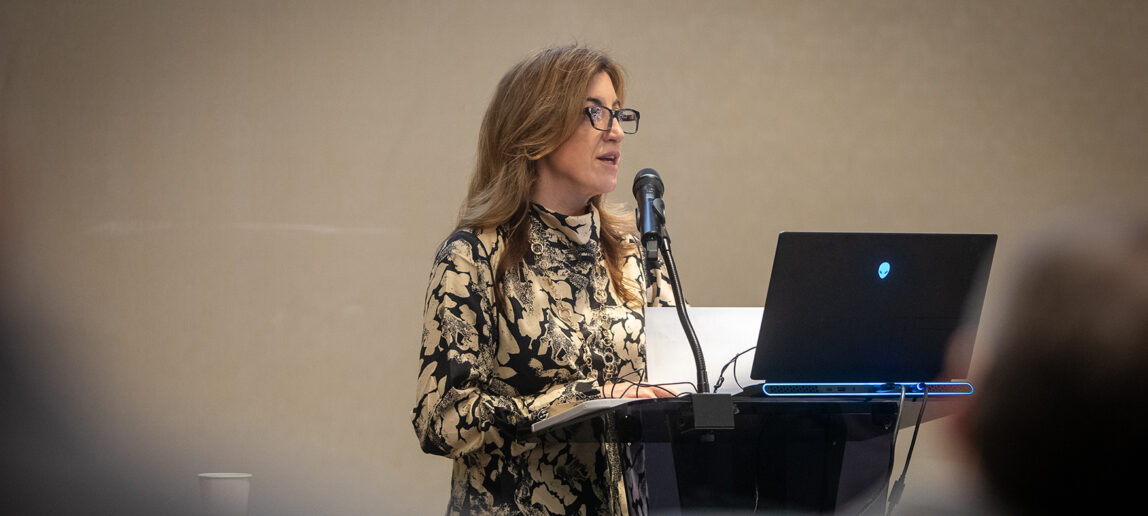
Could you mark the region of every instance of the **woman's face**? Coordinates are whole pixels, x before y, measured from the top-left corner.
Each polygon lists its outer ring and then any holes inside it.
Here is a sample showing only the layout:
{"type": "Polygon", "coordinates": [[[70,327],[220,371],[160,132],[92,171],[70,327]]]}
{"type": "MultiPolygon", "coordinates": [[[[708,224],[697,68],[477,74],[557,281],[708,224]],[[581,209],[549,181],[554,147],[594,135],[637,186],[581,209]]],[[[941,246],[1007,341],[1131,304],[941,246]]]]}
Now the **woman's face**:
{"type": "MultiPolygon", "coordinates": [[[[567,214],[583,214],[591,197],[613,191],[616,186],[621,144],[624,134],[616,119],[608,132],[593,128],[588,116],[583,115],[581,123],[575,133],[551,153],[541,158],[537,164],[538,178],[532,200],[552,210],[567,214]]],[[[621,107],[611,79],[606,72],[601,72],[592,79],[586,95],[585,106],[598,105],[616,109],[621,107]]]]}

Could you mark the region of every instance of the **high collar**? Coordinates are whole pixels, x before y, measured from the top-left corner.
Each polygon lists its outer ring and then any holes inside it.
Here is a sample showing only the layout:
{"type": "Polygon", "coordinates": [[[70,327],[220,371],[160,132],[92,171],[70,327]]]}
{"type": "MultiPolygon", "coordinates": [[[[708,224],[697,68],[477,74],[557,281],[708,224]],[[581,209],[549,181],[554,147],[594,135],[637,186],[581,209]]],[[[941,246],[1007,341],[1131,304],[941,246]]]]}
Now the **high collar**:
{"type": "Polygon", "coordinates": [[[578,245],[584,245],[598,240],[600,224],[598,209],[592,204],[588,204],[588,213],[581,215],[566,215],[552,211],[536,203],[532,203],[531,206],[538,219],[548,228],[556,231],[572,242],[578,245]]]}

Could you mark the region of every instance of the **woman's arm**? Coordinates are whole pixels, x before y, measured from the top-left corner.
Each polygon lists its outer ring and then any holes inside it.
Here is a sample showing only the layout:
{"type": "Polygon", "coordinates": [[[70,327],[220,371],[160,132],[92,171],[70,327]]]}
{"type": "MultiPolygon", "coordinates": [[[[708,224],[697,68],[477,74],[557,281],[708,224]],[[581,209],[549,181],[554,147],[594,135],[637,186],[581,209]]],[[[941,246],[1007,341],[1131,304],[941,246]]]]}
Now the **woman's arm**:
{"type": "Polygon", "coordinates": [[[601,397],[597,382],[589,379],[556,385],[540,393],[529,395],[513,395],[506,386],[492,380],[500,367],[497,355],[497,334],[492,284],[493,269],[480,241],[469,233],[456,238],[452,237],[440,252],[432,271],[426,298],[420,367],[413,424],[423,450],[428,453],[455,457],[482,449],[488,444],[500,445],[531,424],[547,416],[550,406],[601,397]]]}

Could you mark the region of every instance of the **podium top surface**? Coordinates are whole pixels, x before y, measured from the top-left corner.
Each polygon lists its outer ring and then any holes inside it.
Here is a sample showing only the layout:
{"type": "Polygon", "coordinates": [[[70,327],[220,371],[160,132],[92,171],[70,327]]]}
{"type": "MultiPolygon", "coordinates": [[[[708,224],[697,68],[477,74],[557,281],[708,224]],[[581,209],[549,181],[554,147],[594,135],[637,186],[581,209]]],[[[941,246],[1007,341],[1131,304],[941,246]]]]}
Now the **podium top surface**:
{"type": "MultiPolygon", "coordinates": [[[[589,400],[561,413],[535,423],[531,427],[531,433],[538,434],[561,428],[601,416],[609,412],[619,410],[632,414],[636,411],[656,411],[667,412],[684,409],[691,404],[690,394],[674,398],[641,398],[589,400]]],[[[898,404],[898,399],[848,397],[780,398],[732,396],[734,405],[743,411],[778,410],[794,409],[801,410],[819,406],[832,408],[826,410],[864,411],[876,404],[888,406],[898,404]]],[[[940,397],[928,399],[929,407],[948,403],[959,397],[940,397]]],[[[910,409],[921,406],[921,399],[906,398],[905,402],[906,414],[910,413],[910,409]]],[[[935,415],[925,419],[933,419],[945,414],[929,411],[935,415]]],[[[912,418],[906,418],[905,423],[910,423],[912,418]]]]}

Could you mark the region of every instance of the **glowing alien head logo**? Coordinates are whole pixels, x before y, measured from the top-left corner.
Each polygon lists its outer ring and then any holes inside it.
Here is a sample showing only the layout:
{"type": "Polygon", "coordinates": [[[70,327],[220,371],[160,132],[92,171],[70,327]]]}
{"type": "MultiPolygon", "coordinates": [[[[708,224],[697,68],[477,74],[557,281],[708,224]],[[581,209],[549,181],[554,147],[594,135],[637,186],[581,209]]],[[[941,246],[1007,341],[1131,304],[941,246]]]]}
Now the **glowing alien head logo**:
{"type": "Polygon", "coordinates": [[[878,275],[880,279],[885,279],[889,275],[891,268],[891,264],[888,262],[882,262],[878,268],[878,275]]]}

